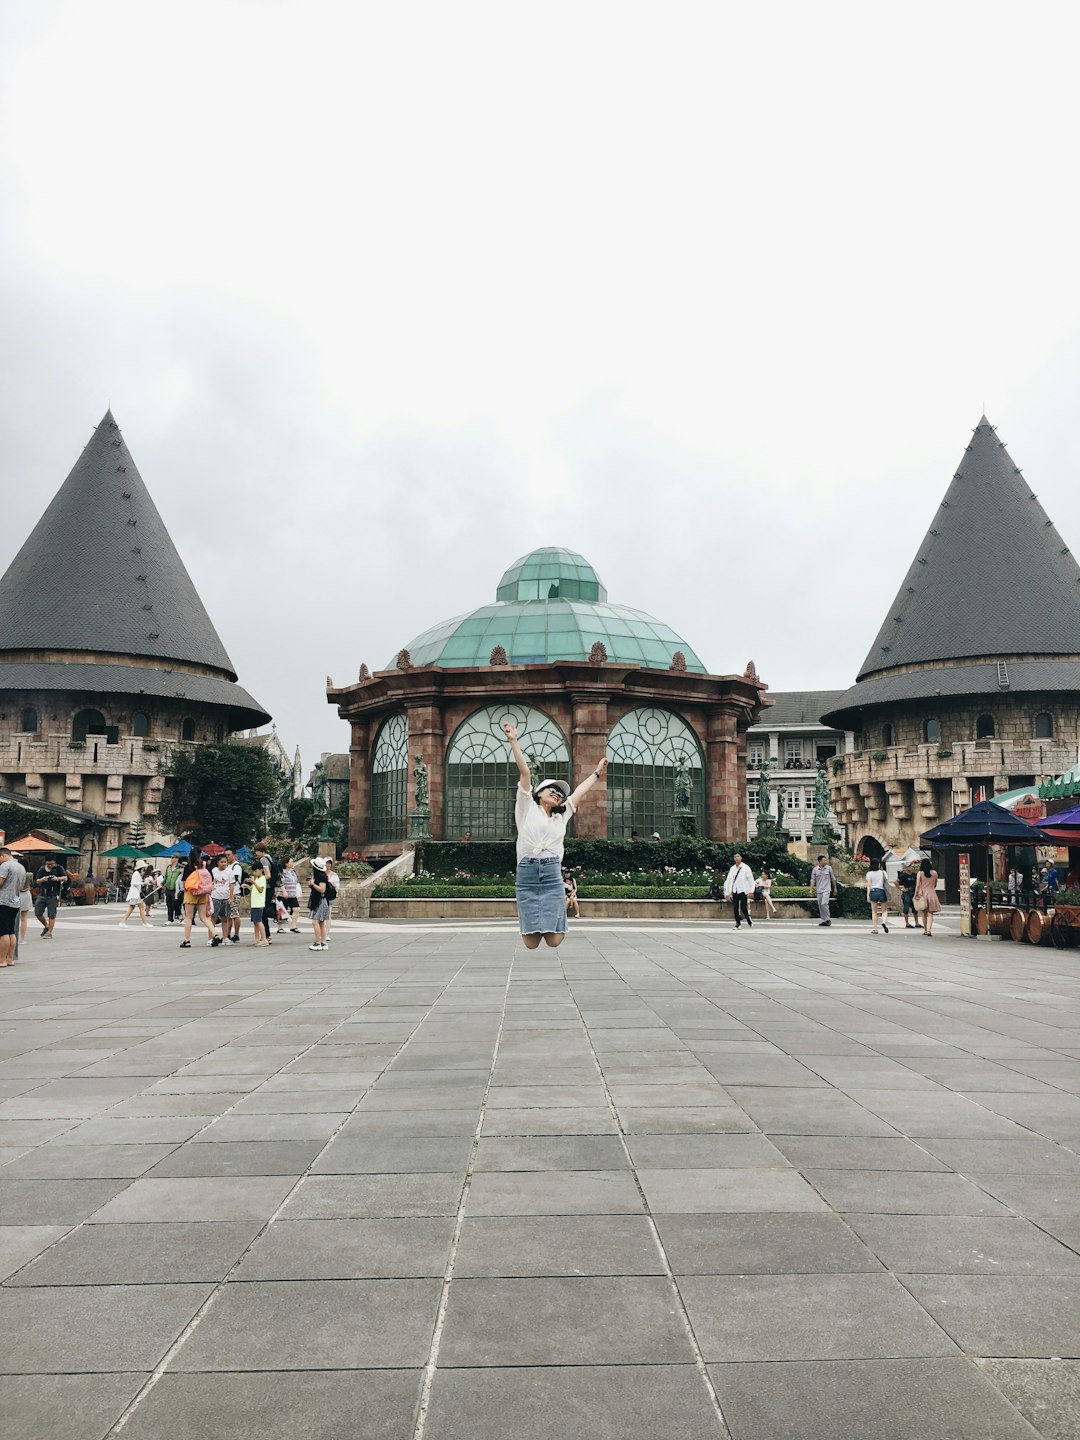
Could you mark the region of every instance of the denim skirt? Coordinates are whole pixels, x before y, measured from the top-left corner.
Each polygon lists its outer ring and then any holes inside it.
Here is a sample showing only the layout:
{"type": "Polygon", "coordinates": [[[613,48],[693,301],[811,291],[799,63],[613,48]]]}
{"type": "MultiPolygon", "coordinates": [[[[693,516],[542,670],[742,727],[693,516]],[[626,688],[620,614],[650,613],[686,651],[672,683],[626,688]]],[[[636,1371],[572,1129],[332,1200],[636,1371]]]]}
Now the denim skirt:
{"type": "Polygon", "coordinates": [[[518,861],[516,872],[516,894],[521,934],[552,933],[563,933],[567,932],[566,900],[560,859],[527,857],[518,861]]]}

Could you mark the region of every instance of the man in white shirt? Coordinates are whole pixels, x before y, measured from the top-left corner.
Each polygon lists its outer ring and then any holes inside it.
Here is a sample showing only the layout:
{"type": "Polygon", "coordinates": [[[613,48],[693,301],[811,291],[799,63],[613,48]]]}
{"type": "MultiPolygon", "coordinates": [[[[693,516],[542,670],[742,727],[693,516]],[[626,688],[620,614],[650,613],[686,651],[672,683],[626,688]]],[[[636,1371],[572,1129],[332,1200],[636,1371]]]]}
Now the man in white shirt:
{"type": "Polygon", "coordinates": [[[727,875],[724,886],[724,898],[732,901],[736,928],[740,928],[741,920],[745,919],[748,927],[753,928],[748,909],[748,897],[754,890],[754,878],[750,867],[744,863],[740,853],[735,853],[734,862],[727,875]]]}

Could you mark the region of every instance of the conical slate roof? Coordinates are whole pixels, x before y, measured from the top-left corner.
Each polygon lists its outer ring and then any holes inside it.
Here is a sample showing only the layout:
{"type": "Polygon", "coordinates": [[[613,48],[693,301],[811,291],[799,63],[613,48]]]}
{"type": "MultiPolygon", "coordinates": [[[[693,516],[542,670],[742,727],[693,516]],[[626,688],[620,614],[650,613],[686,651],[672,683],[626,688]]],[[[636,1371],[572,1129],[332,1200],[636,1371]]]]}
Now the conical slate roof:
{"type": "Polygon", "coordinates": [[[952,659],[1022,655],[1075,655],[1080,648],[1080,567],[987,419],[983,416],[878,634],[861,667],[859,677],[914,664],[952,659]]]}
{"type": "Polygon", "coordinates": [[[111,411],[107,411],[70,473],[0,581],[0,651],[82,651],[140,656],[212,666],[235,681],[235,670],[140,475],[111,411]]]}
{"type": "Polygon", "coordinates": [[[983,416],[866,658],[857,681],[820,719],[843,728],[860,728],[864,709],[933,698],[1029,692],[1080,692],[1080,602],[1080,567],[987,418],[983,416]]]}

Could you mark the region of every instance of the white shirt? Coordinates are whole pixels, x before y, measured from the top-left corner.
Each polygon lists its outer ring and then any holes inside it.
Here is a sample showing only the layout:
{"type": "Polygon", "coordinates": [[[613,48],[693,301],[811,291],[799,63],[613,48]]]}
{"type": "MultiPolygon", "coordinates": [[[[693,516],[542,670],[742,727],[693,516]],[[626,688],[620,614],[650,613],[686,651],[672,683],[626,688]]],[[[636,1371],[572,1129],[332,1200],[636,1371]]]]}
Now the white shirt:
{"type": "Polygon", "coordinates": [[[884,870],[880,868],[876,868],[867,872],[866,876],[866,880],[868,891],[876,889],[887,890],[887,878],[884,870]]]}
{"type": "Polygon", "coordinates": [[[531,791],[525,790],[519,785],[516,792],[515,815],[518,833],[517,846],[517,859],[530,858],[550,858],[562,860],[566,826],[576,809],[569,798],[565,803],[565,814],[548,816],[534,799],[531,791]]]}
{"type": "Polygon", "coordinates": [[[130,880],[126,903],[133,904],[140,902],[142,897],[142,872],[135,872],[130,880]]]}
{"type": "Polygon", "coordinates": [[[744,861],[737,866],[733,864],[729,871],[724,884],[724,894],[727,898],[733,893],[751,894],[754,889],[754,881],[753,874],[750,868],[744,861]]]}

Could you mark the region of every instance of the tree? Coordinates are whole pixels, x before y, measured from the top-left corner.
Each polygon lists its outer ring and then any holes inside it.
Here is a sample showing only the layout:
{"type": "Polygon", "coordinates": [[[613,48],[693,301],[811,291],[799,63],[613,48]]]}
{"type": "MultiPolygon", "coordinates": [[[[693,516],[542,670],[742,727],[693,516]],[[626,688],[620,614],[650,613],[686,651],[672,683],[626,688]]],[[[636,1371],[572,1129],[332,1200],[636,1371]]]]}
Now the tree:
{"type": "Polygon", "coordinates": [[[278,772],[260,746],[213,744],[200,746],[192,751],[177,750],[166,773],[171,779],[162,796],[160,811],[162,823],[175,834],[183,827],[190,833],[194,824],[196,836],[200,843],[211,839],[238,847],[248,844],[265,831],[265,810],[279,792],[278,772]]]}

